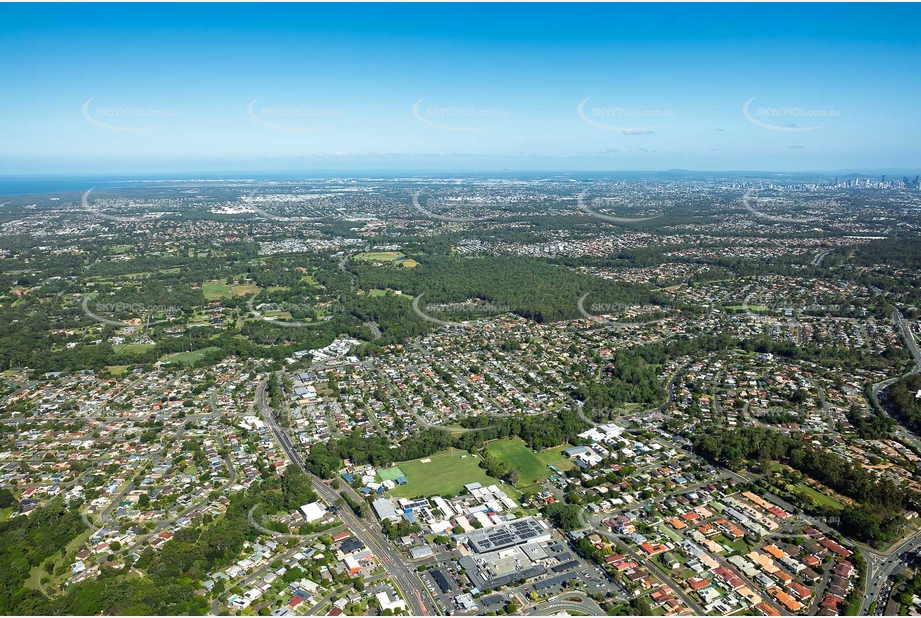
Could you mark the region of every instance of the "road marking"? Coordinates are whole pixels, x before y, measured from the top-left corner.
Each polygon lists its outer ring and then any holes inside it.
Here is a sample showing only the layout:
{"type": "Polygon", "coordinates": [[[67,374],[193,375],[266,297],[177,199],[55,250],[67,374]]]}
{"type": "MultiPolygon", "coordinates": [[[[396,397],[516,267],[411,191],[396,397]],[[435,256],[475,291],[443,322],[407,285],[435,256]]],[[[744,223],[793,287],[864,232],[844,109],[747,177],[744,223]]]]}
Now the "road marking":
{"type": "Polygon", "coordinates": [[[422,611],[424,615],[428,616],[429,614],[422,599],[421,595],[418,589],[417,590],[416,588],[415,593],[419,601],[422,611]]]}

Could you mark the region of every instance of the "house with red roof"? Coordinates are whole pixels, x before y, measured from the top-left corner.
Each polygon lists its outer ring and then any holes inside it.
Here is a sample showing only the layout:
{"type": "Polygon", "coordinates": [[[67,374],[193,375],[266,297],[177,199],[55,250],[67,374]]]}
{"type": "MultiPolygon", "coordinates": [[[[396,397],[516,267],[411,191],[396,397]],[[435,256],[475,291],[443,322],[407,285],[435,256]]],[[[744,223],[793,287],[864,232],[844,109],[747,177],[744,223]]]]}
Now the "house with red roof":
{"type": "Polygon", "coordinates": [[[850,578],[853,572],[853,565],[847,561],[837,562],[833,571],[835,575],[838,575],[843,577],[850,578]]]}
{"type": "Polygon", "coordinates": [[[291,597],[287,603],[287,607],[293,610],[303,603],[303,599],[297,595],[291,597]]]}
{"type": "Polygon", "coordinates": [[[824,598],[821,604],[821,607],[829,609],[837,613],[839,612],[839,607],[843,602],[843,598],[833,594],[829,593],[824,598]]]}
{"type": "Polygon", "coordinates": [[[841,557],[846,558],[852,555],[850,551],[834,541],[827,538],[818,539],[819,544],[841,557]]]}
{"type": "Polygon", "coordinates": [[[729,588],[733,590],[737,590],[745,586],[744,582],[740,577],[724,566],[720,566],[712,572],[723,581],[724,581],[729,588]]]}

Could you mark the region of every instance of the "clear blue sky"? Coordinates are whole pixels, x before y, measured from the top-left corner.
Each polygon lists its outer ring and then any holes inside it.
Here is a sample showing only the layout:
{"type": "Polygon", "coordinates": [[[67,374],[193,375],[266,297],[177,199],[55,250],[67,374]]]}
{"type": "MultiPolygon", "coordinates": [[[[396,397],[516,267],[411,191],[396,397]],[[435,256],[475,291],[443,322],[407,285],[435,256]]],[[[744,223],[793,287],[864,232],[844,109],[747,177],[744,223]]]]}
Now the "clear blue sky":
{"type": "Polygon", "coordinates": [[[921,74],[921,8],[917,5],[649,5],[290,5],[16,5],[0,4],[0,79],[6,95],[0,100],[0,174],[137,173],[249,170],[477,169],[642,170],[662,169],[807,171],[845,169],[921,168],[921,74]]]}

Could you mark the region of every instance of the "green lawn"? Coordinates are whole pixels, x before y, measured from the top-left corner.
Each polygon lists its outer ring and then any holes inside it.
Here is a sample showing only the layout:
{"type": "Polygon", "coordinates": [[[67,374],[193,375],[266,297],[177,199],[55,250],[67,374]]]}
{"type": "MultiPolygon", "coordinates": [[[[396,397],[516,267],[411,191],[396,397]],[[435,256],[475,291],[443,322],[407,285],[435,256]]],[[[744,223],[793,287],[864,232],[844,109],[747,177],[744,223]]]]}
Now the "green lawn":
{"type": "Polygon", "coordinates": [[[550,477],[553,473],[547,465],[551,463],[564,470],[573,464],[563,456],[562,451],[568,446],[562,446],[535,453],[519,438],[509,438],[490,442],[486,447],[487,451],[501,460],[505,461],[520,471],[520,479],[518,485],[524,487],[544,480],[550,477]]]}
{"type": "Polygon", "coordinates": [[[683,540],[681,536],[675,531],[660,522],[657,526],[657,529],[672,541],[677,543],[683,540]]]}
{"type": "Polygon", "coordinates": [[[356,255],[354,259],[364,261],[387,262],[393,262],[401,266],[408,268],[415,268],[419,263],[411,258],[407,258],[402,252],[392,251],[381,251],[379,252],[367,252],[356,255]]]}
{"type": "Polygon", "coordinates": [[[111,375],[116,376],[120,376],[124,374],[130,366],[128,365],[112,365],[107,367],[107,369],[111,375]]]}
{"type": "Polygon", "coordinates": [[[134,355],[143,353],[156,346],[152,343],[142,343],[138,344],[126,344],[113,346],[113,351],[117,354],[132,354],[134,355]]]}
{"type": "Polygon", "coordinates": [[[216,300],[223,298],[231,298],[231,287],[222,282],[214,281],[203,282],[202,291],[205,299],[209,301],[216,300]]]}
{"type": "Polygon", "coordinates": [[[207,281],[202,284],[202,292],[206,300],[210,301],[217,300],[224,298],[230,298],[234,296],[250,296],[259,292],[261,288],[252,284],[227,285],[226,283],[219,281],[207,281]]]}
{"type": "Polygon", "coordinates": [[[434,454],[426,459],[430,459],[430,463],[421,463],[422,460],[399,462],[398,465],[407,478],[407,484],[400,486],[389,492],[393,497],[409,497],[445,495],[457,495],[461,493],[465,484],[478,482],[485,486],[500,483],[497,479],[487,476],[484,469],[479,467],[480,459],[462,450],[451,449],[434,454]]]}
{"type": "Polygon", "coordinates": [[[845,508],[843,504],[834,498],[802,483],[797,483],[794,487],[797,492],[804,494],[815,501],[820,505],[829,507],[834,509],[841,510],[845,508]]]}
{"type": "MultiPolygon", "coordinates": [[[[748,309],[753,312],[763,312],[768,310],[768,307],[764,305],[749,305],[748,309]]],[[[743,311],[746,307],[742,305],[735,305],[731,306],[724,307],[725,310],[730,311],[743,311]]]]}
{"type": "Polygon", "coordinates": [[[392,261],[404,256],[403,252],[393,251],[381,251],[379,252],[367,252],[356,255],[354,259],[372,261],[392,261]]]}
{"type": "Polygon", "coordinates": [[[742,538],[731,542],[725,535],[720,534],[713,537],[713,541],[722,545],[727,546],[732,548],[734,552],[744,555],[750,552],[751,550],[750,546],[742,538]]]}
{"type": "Polygon", "coordinates": [[[571,447],[565,444],[540,451],[534,455],[544,464],[552,464],[561,470],[566,471],[574,467],[574,463],[563,455],[563,451],[571,447]]]}
{"type": "Polygon", "coordinates": [[[202,349],[190,352],[181,352],[167,355],[161,358],[161,362],[181,362],[191,364],[195,364],[203,358],[207,352],[221,349],[220,348],[211,346],[202,349]]]}

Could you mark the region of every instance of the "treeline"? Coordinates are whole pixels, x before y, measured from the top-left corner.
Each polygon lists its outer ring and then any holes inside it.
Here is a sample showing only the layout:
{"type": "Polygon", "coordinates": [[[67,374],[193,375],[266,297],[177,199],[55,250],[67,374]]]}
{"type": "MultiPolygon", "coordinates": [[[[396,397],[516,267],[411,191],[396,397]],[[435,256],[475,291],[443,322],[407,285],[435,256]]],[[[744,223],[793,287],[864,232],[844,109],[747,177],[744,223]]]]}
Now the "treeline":
{"type": "Polygon", "coordinates": [[[855,406],[848,410],[846,414],[846,418],[852,425],[856,434],[861,438],[867,440],[879,440],[888,438],[896,424],[894,420],[890,418],[874,412],[870,413],[863,413],[855,406]]]}
{"type": "MultiPolygon", "coordinates": [[[[870,266],[882,264],[889,265],[900,269],[917,270],[921,267],[921,237],[915,234],[905,234],[890,238],[876,240],[858,245],[854,250],[850,261],[860,266],[870,266]]],[[[838,252],[848,252],[849,248],[841,247],[838,252]]]]}
{"type": "Polygon", "coordinates": [[[916,395],[921,389],[921,375],[913,374],[900,379],[890,388],[889,397],[892,412],[899,421],[906,427],[915,432],[921,431],[921,400],[916,395]]]}
{"type": "Polygon", "coordinates": [[[602,380],[585,381],[571,392],[571,396],[584,404],[583,410],[588,417],[602,419],[611,417],[613,409],[627,403],[655,404],[663,402],[666,395],[665,389],[658,377],[663,367],[672,360],[685,356],[731,349],[739,346],[739,341],[727,335],[718,336],[680,337],[665,343],[654,344],[618,350],[602,369],[602,380]]]}
{"type": "Polygon", "coordinates": [[[901,512],[908,508],[915,508],[919,496],[885,479],[878,478],[863,468],[813,444],[802,436],[786,435],[779,432],[757,428],[738,428],[731,430],[724,429],[697,435],[693,442],[695,452],[712,462],[737,471],[754,462],[779,461],[841,494],[862,503],[859,509],[847,509],[841,514],[845,533],[880,547],[893,538],[903,522],[901,512]]]}
{"type": "Polygon", "coordinates": [[[584,410],[590,419],[603,411],[608,412],[614,407],[627,403],[651,404],[660,401],[666,393],[658,378],[657,365],[650,363],[650,356],[656,355],[645,351],[647,347],[641,346],[636,348],[620,350],[614,355],[610,364],[603,370],[604,376],[602,381],[585,381],[570,394],[576,399],[584,403],[584,410]]]}
{"type": "Polygon", "coordinates": [[[885,370],[901,363],[907,356],[907,352],[899,348],[888,348],[880,354],[872,354],[845,347],[828,346],[824,347],[810,346],[802,346],[790,341],[772,339],[764,336],[741,341],[740,348],[748,352],[769,353],[796,361],[810,361],[825,365],[836,365],[846,368],[853,368],[885,370]]]}
{"type": "Polygon", "coordinates": [[[281,479],[271,477],[246,491],[232,494],[225,515],[212,521],[211,515],[205,515],[201,522],[179,531],[160,551],[144,550],[135,566],[145,573],[143,577],[129,577],[120,569],[103,569],[97,578],[69,586],[64,594],[50,599],[39,593],[22,587],[30,568],[56,555],[85,528],[76,510],[66,510],[59,499],[27,516],[0,525],[0,613],[19,615],[203,615],[209,611],[207,598],[194,594],[209,573],[233,563],[240,555],[247,541],[255,542],[260,534],[248,521],[249,510],[259,504],[269,512],[286,511],[315,499],[308,476],[290,467],[281,479]]]}
{"type": "MultiPolygon", "coordinates": [[[[366,353],[382,345],[405,343],[407,339],[426,334],[435,328],[435,324],[424,320],[413,311],[411,303],[413,299],[406,295],[398,295],[388,290],[383,296],[371,296],[367,294],[350,296],[345,302],[346,309],[361,322],[372,322],[378,325],[381,333],[381,340],[372,340],[367,346],[366,353]]],[[[370,338],[370,333],[366,329],[363,335],[364,340],[370,338]]]]}
{"type": "Polygon", "coordinates": [[[29,577],[31,569],[58,554],[69,542],[86,529],[76,509],[67,509],[59,497],[47,505],[35,510],[28,516],[15,517],[0,524],[0,614],[10,615],[32,613],[27,610],[46,598],[39,593],[24,586],[29,577]]]}
{"type": "Polygon", "coordinates": [[[379,436],[366,436],[356,431],[341,439],[314,444],[304,458],[305,466],[313,473],[323,478],[329,478],[342,468],[344,458],[358,465],[371,464],[377,467],[397,462],[423,458],[452,447],[470,451],[477,449],[488,441],[508,437],[519,437],[532,449],[539,450],[579,440],[578,435],[588,427],[570,410],[563,410],[554,416],[537,416],[500,418],[487,416],[463,419],[460,423],[467,427],[480,429],[455,436],[446,431],[434,429],[426,429],[393,447],[386,438],[379,436]]]}
{"type": "Polygon", "coordinates": [[[587,303],[672,304],[669,298],[642,285],[617,283],[582,274],[571,269],[534,258],[512,257],[454,257],[428,255],[418,257],[420,265],[412,269],[393,266],[383,266],[352,261],[348,266],[364,289],[397,289],[413,297],[425,293],[424,301],[428,303],[448,303],[477,298],[495,305],[508,306],[514,313],[539,323],[580,318],[577,303],[582,294],[591,293],[587,303]]]}

